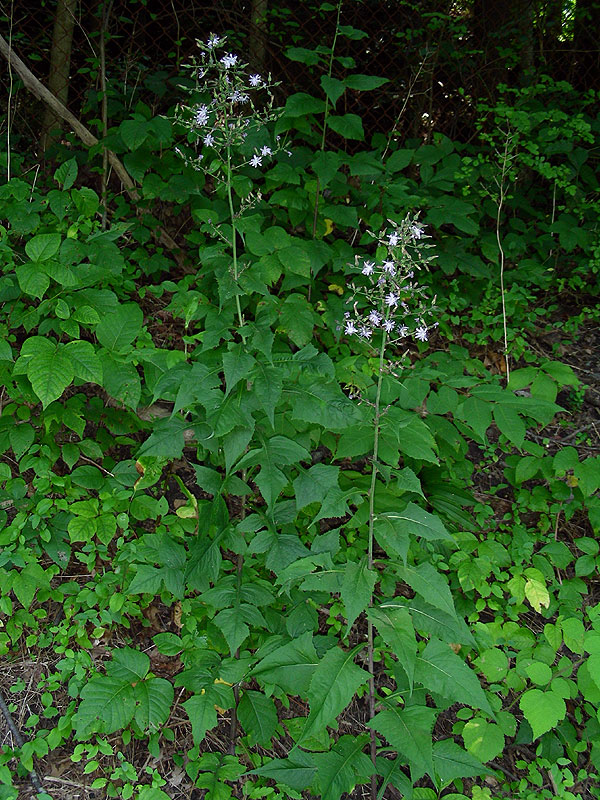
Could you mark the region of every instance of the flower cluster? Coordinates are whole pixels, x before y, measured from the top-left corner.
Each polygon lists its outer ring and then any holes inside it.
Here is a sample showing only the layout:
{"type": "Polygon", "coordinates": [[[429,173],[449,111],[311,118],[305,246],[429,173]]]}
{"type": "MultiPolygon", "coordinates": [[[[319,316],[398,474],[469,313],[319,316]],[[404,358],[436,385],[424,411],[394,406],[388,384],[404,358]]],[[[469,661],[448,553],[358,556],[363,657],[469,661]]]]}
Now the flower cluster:
{"type": "Polygon", "coordinates": [[[378,243],[377,254],[383,257],[376,259],[357,259],[356,266],[369,281],[369,286],[358,287],[352,284],[353,296],[347,301],[353,304],[353,311],[344,312],[343,332],[349,336],[355,335],[364,340],[371,340],[377,332],[382,332],[389,343],[394,343],[411,336],[420,341],[427,341],[430,330],[437,326],[438,322],[428,322],[432,315],[432,305],[425,305],[423,288],[419,286],[415,278],[415,272],[432,259],[424,252],[432,246],[424,242],[427,238],[422,224],[415,218],[408,217],[399,224],[389,219],[393,231],[374,236],[378,243]]]}
{"type": "Polygon", "coordinates": [[[228,155],[227,171],[244,166],[260,167],[281,148],[279,141],[274,142],[267,138],[265,124],[280,114],[273,108],[273,84],[270,80],[270,76],[264,77],[257,73],[247,74],[245,66],[236,54],[223,49],[226,43],[226,38],[211,34],[207,40],[197,42],[202,55],[191,67],[196,80],[196,87],[191,92],[196,102],[178,107],[177,118],[187,131],[188,142],[195,146],[196,151],[193,155],[178,147],[178,153],[192,165],[219,177],[220,166],[228,155]],[[242,161],[231,162],[231,153],[234,148],[242,154],[242,161]]]}

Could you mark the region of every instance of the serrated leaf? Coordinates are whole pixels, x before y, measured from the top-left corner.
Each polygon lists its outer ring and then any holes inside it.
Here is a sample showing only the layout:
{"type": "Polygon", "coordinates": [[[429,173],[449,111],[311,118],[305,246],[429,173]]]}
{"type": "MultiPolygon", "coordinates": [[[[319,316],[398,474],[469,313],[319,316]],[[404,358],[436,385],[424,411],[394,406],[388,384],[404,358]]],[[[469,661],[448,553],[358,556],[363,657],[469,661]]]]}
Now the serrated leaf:
{"type": "Polygon", "coordinates": [[[433,776],[434,770],[432,756],[432,732],[434,723],[438,713],[436,709],[416,705],[405,708],[396,707],[386,709],[375,716],[368,725],[383,734],[392,747],[401,755],[405,757],[411,767],[411,775],[414,782],[425,774],[433,776]]]}
{"type": "Polygon", "coordinates": [[[354,651],[347,652],[337,647],[333,647],[325,655],[319,663],[313,674],[308,693],[310,712],[298,744],[332,724],[337,716],[341,713],[351,700],[359,686],[365,683],[369,677],[368,673],[353,663],[354,651]]]}
{"type": "Polygon", "coordinates": [[[72,361],[75,376],[86,382],[90,382],[102,385],[103,374],[101,362],[92,344],[84,340],[70,341],[64,348],[63,353],[72,361]]]}
{"type": "Polygon", "coordinates": [[[226,385],[226,394],[227,396],[240,380],[247,377],[255,363],[255,358],[245,351],[244,347],[241,343],[237,343],[230,346],[229,350],[223,354],[222,358],[226,385]]]}
{"type": "Polygon", "coordinates": [[[222,632],[229,646],[231,653],[235,652],[249,634],[249,629],[241,616],[239,608],[234,607],[232,608],[224,609],[217,614],[214,619],[214,623],[222,632]]]}
{"type": "Polygon", "coordinates": [[[341,736],[329,752],[314,754],[313,759],[317,767],[320,800],[339,800],[342,794],[352,792],[356,785],[367,780],[372,771],[372,763],[363,751],[368,743],[368,737],[363,735],[357,736],[341,736]]]}
{"type": "Polygon", "coordinates": [[[322,75],[320,79],[321,85],[332,105],[334,106],[339,98],[345,92],[345,84],[344,82],[326,75],[322,75]]]}
{"type": "Polygon", "coordinates": [[[73,157],[59,166],[55,171],[53,176],[59,185],[62,185],[63,191],[68,191],[72,186],[77,176],[78,168],[76,159],[73,157]]]}
{"type": "Polygon", "coordinates": [[[557,723],[566,717],[566,708],[564,700],[560,695],[552,691],[544,692],[538,689],[532,689],[523,693],[519,701],[520,708],[532,729],[534,739],[556,727],[557,723]]]}
{"type": "Polygon", "coordinates": [[[143,322],[143,312],[137,303],[127,303],[120,306],[114,311],[103,317],[97,327],[95,333],[100,344],[109,350],[120,351],[131,344],[141,331],[143,322]]]}
{"type": "Polygon", "coordinates": [[[433,757],[438,786],[445,786],[458,778],[469,777],[486,774],[493,774],[479,761],[464,750],[451,739],[447,739],[435,743],[433,750],[433,757]]]}
{"type": "Polygon", "coordinates": [[[136,704],[135,719],[140,728],[144,731],[155,732],[167,721],[174,698],[174,689],[170,682],[162,678],[152,677],[135,684],[135,700],[136,704]]]}
{"type": "Polygon", "coordinates": [[[280,308],[279,317],[279,326],[298,347],[303,347],[311,341],[312,337],[315,321],[314,312],[304,297],[298,294],[290,294],[282,304],[280,308]]]}
{"type": "Polygon", "coordinates": [[[27,375],[32,385],[33,390],[42,403],[44,408],[61,396],[65,389],[73,381],[74,373],[71,361],[60,346],[56,346],[51,351],[47,350],[32,357],[27,366],[27,375]]]}
{"type": "Polygon", "coordinates": [[[249,774],[254,774],[269,778],[296,791],[301,791],[310,786],[313,781],[317,771],[310,754],[296,750],[284,759],[271,759],[263,766],[254,770],[249,774]]]}
{"type": "Polygon", "coordinates": [[[96,676],[86,683],[80,691],[81,702],[72,720],[77,739],[87,739],[92,732],[112,733],[126,728],[132,719],[135,711],[135,700],[131,685],[105,676],[96,676]]]}
{"type": "Polygon", "coordinates": [[[493,410],[494,420],[500,431],[514,444],[519,448],[523,445],[526,429],[525,424],[517,412],[512,407],[502,404],[496,404],[493,410]]]}
{"type": "Polygon", "coordinates": [[[293,483],[297,511],[314,502],[322,502],[331,491],[338,488],[339,467],[332,465],[328,465],[319,463],[314,465],[307,470],[300,473],[293,483]]]}
{"type": "Polygon", "coordinates": [[[206,733],[217,725],[217,716],[215,708],[215,699],[209,687],[204,694],[196,694],[182,704],[191,721],[193,741],[195,745],[201,744],[205,737],[206,733]]]}
{"type": "Polygon", "coordinates": [[[377,519],[382,518],[388,519],[394,526],[399,535],[412,537],[417,536],[430,541],[442,540],[454,542],[454,540],[437,515],[432,514],[426,511],[411,501],[402,512],[388,512],[384,514],[377,515],[377,519]]]}
{"type": "Polygon", "coordinates": [[[35,436],[35,432],[32,426],[28,423],[15,424],[9,431],[9,442],[15,456],[18,460],[26,452],[33,443],[35,436]]]}
{"type": "Polygon", "coordinates": [[[28,262],[16,266],[15,271],[20,288],[26,294],[41,300],[50,285],[50,280],[48,276],[40,267],[36,262],[28,262]]]}
{"type": "Polygon", "coordinates": [[[367,614],[386,643],[392,650],[398,659],[398,662],[407,675],[411,692],[412,691],[417,650],[417,645],[412,618],[408,609],[404,607],[388,608],[382,607],[370,608],[367,614]]]}
{"type": "Polygon", "coordinates": [[[493,713],[488,701],[474,671],[457,655],[453,651],[448,644],[432,638],[421,655],[417,657],[417,679],[430,691],[437,693],[454,702],[458,702],[493,713]]]}
{"type": "Polygon", "coordinates": [[[478,717],[468,721],[463,728],[462,735],[465,746],[470,754],[474,756],[482,762],[488,762],[500,755],[504,749],[505,740],[503,732],[499,726],[484,719],[478,717]]]}
{"type": "Polygon", "coordinates": [[[144,594],[142,593],[156,594],[160,591],[162,584],[162,579],[161,570],[151,565],[145,564],[137,565],[136,573],[128,589],[129,594],[144,594]]]}
{"type": "Polygon", "coordinates": [[[57,233],[50,233],[46,234],[38,234],[28,241],[25,245],[25,251],[28,257],[34,262],[40,262],[45,261],[53,257],[58,252],[61,242],[61,236],[57,233]]]}
{"type": "Polygon", "coordinates": [[[281,687],[285,692],[306,697],[313,674],[318,663],[318,658],[312,640],[312,633],[307,632],[294,640],[278,648],[260,661],[253,670],[252,675],[262,684],[275,684],[281,687]]]}
{"type": "Polygon", "coordinates": [[[345,565],[344,576],[341,591],[341,597],[345,607],[347,620],[346,637],[358,615],[368,607],[377,578],[376,571],[369,569],[367,559],[363,558],[360,562],[350,561],[345,565]]]}
{"type": "Polygon", "coordinates": [[[441,573],[426,561],[416,566],[409,566],[399,567],[399,576],[418,594],[431,604],[452,617],[457,617],[452,596],[447,582],[441,573]]]}
{"type": "Polygon", "coordinates": [[[246,733],[250,738],[252,744],[258,744],[264,747],[268,747],[278,725],[278,717],[276,708],[273,700],[262,693],[250,690],[246,690],[243,695],[238,706],[238,715],[240,722],[246,733]]]}

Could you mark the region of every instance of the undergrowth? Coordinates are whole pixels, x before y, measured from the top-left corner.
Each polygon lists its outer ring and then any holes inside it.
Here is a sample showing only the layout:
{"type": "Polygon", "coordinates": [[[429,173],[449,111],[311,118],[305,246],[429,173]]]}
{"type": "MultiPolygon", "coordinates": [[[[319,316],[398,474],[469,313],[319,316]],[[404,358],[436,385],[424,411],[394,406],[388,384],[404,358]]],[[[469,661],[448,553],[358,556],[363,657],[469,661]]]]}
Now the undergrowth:
{"type": "MultiPolygon", "coordinates": [[[[529,341],[552,322],[563,292],[598,294],[597,176],[589,163],[599,126],[569,86],[544,79],[480,111],[482,140],[468,146],[436,135],[430,143],[366,137],[360,117],[337,110],[345,91],[371,91],[382,79],[354,73],[348,59],[294,47],[291,58],[326,67],[321,98],[296,92],[276,111],[269,77],[249,74],[224,41],[212,35],[179,85],[177,106],[157,117],[143,104],[114,124],[101,144],[117,153],[139,186],[138,202],[113,194],[106,226],[93,176],[99,153],[58,145],[54,176],[27,170],[27,156],[11,153],[13,177],[0,187],[1,238],[0,611],[5,698],[23,737],[0,751],[0,797],[12,800],[37,769],[47,797],[63,790],[60,774],[74,775],[84,796],[136,798],[320,797],[492,798],[599,797],[600,607],[597,598],[600,459],[547,436],[548,426],[570,424],[557,398],[582,391],[573,370],[557,357],[537,357],[529,341]],[[159,244],[163,227],[179,236],[177,254],[159,244]],[[499,157],[510,151],[499,214],[499,157]],[[505,291],[501,294],[498,270],[505,257],[505,291]]],[[[338,25],[338,36],[360,38],[361,31],[338,25]]]]}

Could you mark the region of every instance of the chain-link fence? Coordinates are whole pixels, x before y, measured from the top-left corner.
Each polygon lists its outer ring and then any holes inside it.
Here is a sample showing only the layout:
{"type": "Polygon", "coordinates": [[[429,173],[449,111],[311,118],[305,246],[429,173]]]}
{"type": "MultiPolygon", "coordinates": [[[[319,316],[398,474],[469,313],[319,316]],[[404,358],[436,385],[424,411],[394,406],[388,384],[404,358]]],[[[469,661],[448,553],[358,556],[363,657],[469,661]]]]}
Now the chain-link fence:
{"type": "MultiPolygon", "coordinates": [[[[302,91],[323,96],[319,78],[330,69],[330,54],[336,40],[330,74],[341,79],[350,72],[387,78],[382,87],[370,92],[346,91],[335,112],[360,114],[367,134],[396,132],[400,137],[427,136],[433,129],[464,142],[473,135],[477,100],[492,100],[500,83],[521,84],[529,72],[572,82],[579,91],[600,88],[598,33],[585,37],[600,19],[595,2],[579,0],[593,11],[588,25],[579,36],[571,23],[575,4],[536,0],[473,0],[469,3],[391,0],[346,0],[339,5],[308,0],[228,0],[201,3],[187,0],[6,0],[0,4],[2,34],[34,74],[57,94],[61,91],[70,110],[89,125],[98,118],[102,73],[106,78],[110,118],[119,119],[142,101],[160,113],[177,101],[176,77],[195,52],[195,38],[205,38],[210,32],[227,33],[232,47],[257,70],[270,72],[280,83],[281,101],[291,92],[302,91]],[[56,85],[57,46],[66,86],[56,85]]],[[[14,129],[34,142],[40,137],[44,110],[9,70],[3,69],[0,88],[10,107],[14,129]]]]}

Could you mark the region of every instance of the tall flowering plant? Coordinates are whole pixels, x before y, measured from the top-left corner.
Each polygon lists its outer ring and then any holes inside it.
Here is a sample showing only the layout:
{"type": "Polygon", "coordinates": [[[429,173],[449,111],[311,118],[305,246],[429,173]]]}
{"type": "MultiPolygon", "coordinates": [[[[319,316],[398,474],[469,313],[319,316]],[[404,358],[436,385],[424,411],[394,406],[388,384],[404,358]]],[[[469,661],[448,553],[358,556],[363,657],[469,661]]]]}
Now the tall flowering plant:
{"type": "MultiPolygon", "coordinates": [[[[242,214],[262,199],[260,192],[247,192],[234,179],[236,173],[255,170],[266,165],[283,146],[279,137],[272,138],[268,124],[278,118],[281,112],[274,108],[274,84],[269,77],[247,71],[248,66],[226,47],[226,38],[211,34],[206,41],[197,40],[200,56],[189,65],[192,76],[192,87],[183,87],[190,93],[189,101],[177,107],[176,118],[185,132],[186,144],[177,148],[177,152],[189,165],[211,177],[217,191],[224,191],[227,199],[230,226],[229,230],[222,229],[209,218],[208,224],[213,235],[229,243],[232,259],[230,273],[236,286],[241,272],[237,240],[238,228],[237,221],[242,214]]],[[[243,328],[244,322],[239,294],[236,290],[235,297],[239,329],[243,328]]]]}
{"type": "MultiPolygon", "coordinates": [[[[373,571],[374,531],[376,516],[375,497],[377,484],[381,422],[385,411],[381,403],[383,379],[390,362],[397,361],[397,351],[412,338],[421,342],[427,341],[431,329],[438,325],[434,320],[434,304],[426,298],[425,288],[419,285],[416,274],[434,258],[425,228],[416,217],[408,216],[399,223],[389,220],[391,230],[372,235],[378,243],[374,258],[357,257],[355,266],[367,280],[351,284],[352,292],[348,302],[353,307],[344,314],[343,331],[346,336],[355,336],[364,341],[378,345],[378,364],[375,397],[373,404],[373,450],[369,496],[367,562],[368,570],[373,571]]],[[[369,674],[369,718],[374,719],[376,703],[374,671],[374,633],[372,621],[368,619],[367,642],[369,674]]],[[[375,730],[371,728],[371,756],[373,765],[372,796],[376,797],[376,759],[377,745],[375,730]]]]}

